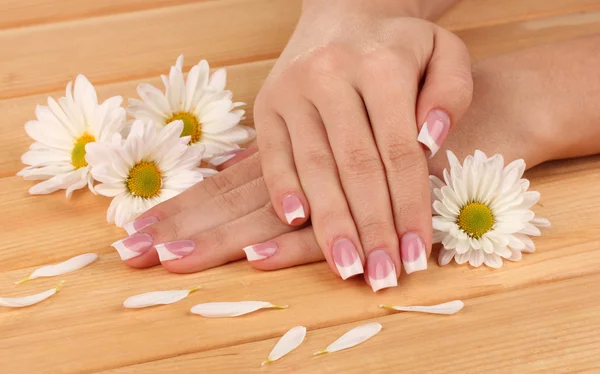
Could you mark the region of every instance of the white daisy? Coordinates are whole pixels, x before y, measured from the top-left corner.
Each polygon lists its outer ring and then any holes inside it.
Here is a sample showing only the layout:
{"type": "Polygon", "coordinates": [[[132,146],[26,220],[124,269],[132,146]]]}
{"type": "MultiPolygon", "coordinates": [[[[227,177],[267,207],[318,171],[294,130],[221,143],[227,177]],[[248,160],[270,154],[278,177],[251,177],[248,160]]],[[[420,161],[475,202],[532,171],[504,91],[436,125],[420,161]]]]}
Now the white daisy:
{"type": "Polygon", "coordinates": [[[130,132],[126,139],[115,133],[110,143],[91,143],[86,146],[86,159],[91,166],[94,178],[103,184],[96,185],[96,191],[103,196],[114,197],[107,212],[107,220],[121,227],[131,221],[137,216],[152,207],[180,193],[203,179],[203,174],[216,173],[211,169],[201,169],[197,167],[202,157],[202,147],[187,147],[191,137],[179,137],[184,126],[183,121],[175,121],[164,127],[157,129],[155,124],[150,122],[134,121],[130,132]]]}
{"type": "Polygon", "coordinates": [[[234,149],[239,149],[239,145],[249,141],[254,137],[255,131],[251,128],[238,124],[244,115],[245,111],[241,109],[235,109],[246,104],[232,101],[232,91],[225,90],[226,80],[226,73],[225,69],[219,69],[209,76],[209,64],[204,59],[192,67],[185,82],[183,70],[183,54],[176,60],[176,65],[171,67],[169,77],[161,76],[165,89],[165,93],[150,84],[142,84],[138,86],[137,90],[142,100],[130,99],[128,110],[129,114],[136,119],[146,121],[150,120],[161,127],[175,120],[183,120],[184,126],[181,136],[190,136],[192,145],[201,144],[205,147],[204,158],[208,159],[234,149]]]}
{"type": "Polygon", "coordinates": [[[539,227],[550,226],[549,220],[536,217],[530,208],[540,200],[539,192],[529,190],[529,180],[521,178],[525,170],[524,160],[516,160],[504,167],[504,158],[497,154],[490,158],[480,151],[476,151],[474,156],[468,156],[462,166],[453,152],[447,151],[451,171],[444,170],[444,181],[434,176],[430,176],[434,214],[433,219],[434,243],[441,242],[443,247],[440,251],[438,261],[440,265],[446,265],[454,258],[459,265],[468,262],[473,266],[477,267],[483,264],[495,268],[501,268],[504,258],[513,261],[521,260],[522,252],[535,252],[534,244],[529,236],[541,236],[539,227]]]}
{"type": "Polygon", "coordinates": [[[74,190],[89,186],[93,192],[93,180],[86,158],[85,146],[89,143],[109,140],[113,134],[121,131],[124,127],[126,115],[125,110],[120,106],[123,99],[119,96],[112,97],[99,105],[95,89],[85,76],[78,74],[73,89],[70,81],[66,88],[66,96],[59,99],[57,103],[53,98],[48,98],[48,106],[37,106],[36,111],[37,120],[28,121],[25,125],[26,133],[36,141],[22,157],[22,162],[28,165],[16,175],[22,176],[27,180],[44,180],[29,189],[30,194],[48,194],[60,189],[66,189],[67,198],[74,190]]]}

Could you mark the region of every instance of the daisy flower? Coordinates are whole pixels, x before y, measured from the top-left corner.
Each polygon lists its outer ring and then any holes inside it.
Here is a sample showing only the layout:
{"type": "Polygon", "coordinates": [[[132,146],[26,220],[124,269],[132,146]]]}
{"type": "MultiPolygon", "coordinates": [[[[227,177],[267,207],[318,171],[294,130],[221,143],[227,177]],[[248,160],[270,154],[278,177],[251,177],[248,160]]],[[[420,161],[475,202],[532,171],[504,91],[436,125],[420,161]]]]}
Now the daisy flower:
{"type": "Polygon", "coordinates": [[[535,213],[529,209],[540,200],[540,192],[529,191],[529,180],[521,178],[525,170],[524,160],[516,160],[504,167],[504,158],[497,154],[489,158],[482,151],[476,151],[474,156],[468,156],[462,166],[453,152],[447,151],[451,171],[443,170],[444,181],[434,176],[429,177],[432,188],[434,243],[441,242],[443,247],[440,251],[438,261],[440,265],[446,265],[454,258],[459,265],[468,262],[473,266],[477,267],[483,264],[493,268],[500,268],[503,264],[503,258],[516,262],[522,258],[522,252],[534,252],[536,247],[530,237],[541,235],[539,228],[551,225],[547,219],[535,218],[535,213]]]}
{"type": "Polygon", "coordinates": [[[120,132],[124,127],[126,115],[125,110],[120,106],[123,99],[119,96],[111,97],[99,105],[95,89],[85,76],[78,74],[73,87],[70,81],[66,88],[66,95],[57,101],[48,97],[48,106],[37,106],[36,111],[37,120],[28,121],[25,125],[26,132],[35,142],[30,146],[30,150],[22,156],[22,163],[29,165],[16,174],[28,180],[44,180],[29,189],[30,194],[48,194],[60,189],[66,189],[67,198],[76,190],[88,186],[93,191],[93,179],[90,173],[90,168],[85,158],[86,154],[85,146],[89,143],[109,140],[113,134],[120,132]]]}
{"type": "Polygon", "coordinates": [[[183,120],[184,126],[181,136],[190,136],[190,145],[202,145],[205,150],[203,158],[207,159],[235,149],[240,149],[239,145],[249,141],[255,136],[255,130],[238,124],[244,115],[245,111],[237,108],[246,104],[232,101],[232,91],[225,90],[226,80],[226,73],[225,69],[219,69],[209,76],[209,64],[204,59],[192,67],[185,82],[183,70],[183,54],[171,68],[169,76],[161,76],[165,89],[165,93],[150,84],[142,84],[138,86],[137,91],[142,100],[129,99],[128,113],[136,119],[147,121],[151,120],[160,127],[164,126],[175,120],[183,120]]]}
{"type": "Polygon", "coordinates": [[[179,120],[159,129],[151,122],[134,121],[129,135],[124,139],[116,133],[110,143],[91,143],[86,146],[86,160],[92,167],[92,174],[97,181],[102,182],[95,187],[99,194],[113,198],[107,213],[107,222],[114,222],[120,227],[128,223],[140,214],[154,206],[180,193],[203,179],[203,175],[216,172],[211,169],[201,169],[197,167],[202,157],[202,147],[187,147],[191,136],[179,137],[185,125],[179,120]]]}

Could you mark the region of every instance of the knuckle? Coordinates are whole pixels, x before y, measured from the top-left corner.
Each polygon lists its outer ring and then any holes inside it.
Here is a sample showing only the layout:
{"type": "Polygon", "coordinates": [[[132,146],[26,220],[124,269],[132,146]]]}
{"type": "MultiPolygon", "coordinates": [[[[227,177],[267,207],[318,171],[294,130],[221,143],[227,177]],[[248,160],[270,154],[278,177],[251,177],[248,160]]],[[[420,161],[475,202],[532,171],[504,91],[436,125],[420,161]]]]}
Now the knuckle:
{"type": "Polygon", "coordinates": [[[330,75],[339,71],[344,65],[343,56],[339,48],[332,46],[327,46],[312,53],[306,62],[308,71],[320,75],[330,75]]]}
{"type": "Polygon", "coordinates": [[[381,149],[381,155],[386,171],[392,171],[402,169],[407,165],[414,165],[418,164],[420,159],[423,157],[422,152],[418,144],[408,144],[408,141],[397,139],[381,149]]]}
{"type": "Polygon", "coordinates": [[[214,194],[221,194],[229,190],[232,185],[233,187],[234,182],[229,175],[225,171],[216,175],[210,178],[205,179],[202,183],[207,183],[206,187],[210,190],[214,191],[214,194]]]}
{"type": "Polygon", "coordinates": [[[375,174],[383,172],[383,167],[380,159],[377,153],[371,152],[362,148],[353,148],[355,149],[350,149],[343,159],[341,172],[348,177],[361,177],[375,174]]]}
{"type": "Polygon", "coordinates": [[[334,161],[332,155],[328,152],[321,150],[317,149],[313,149],[307,151],[305,155],[305,167],[310,171],[321,171],[325,169],[332,169],[334,161]]]}
{"type": "Polygon", "coordinates": [[[151,235],[155,242],[157,244],[168,242],[180,238],[180,226],[172,219],[166,219],[143,230],[143,232],[151,235]]]}

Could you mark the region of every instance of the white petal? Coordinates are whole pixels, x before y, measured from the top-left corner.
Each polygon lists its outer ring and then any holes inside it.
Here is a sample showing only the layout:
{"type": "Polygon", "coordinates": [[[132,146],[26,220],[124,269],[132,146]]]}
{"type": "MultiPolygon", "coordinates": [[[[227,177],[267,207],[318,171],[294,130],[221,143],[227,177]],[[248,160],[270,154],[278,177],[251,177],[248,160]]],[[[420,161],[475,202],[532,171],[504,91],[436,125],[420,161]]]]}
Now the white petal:
{"type": "Polygon", "coordinates": [[[513,249],[511,250],[512,254],[509,258],[506,258],[511,261],[520,261],[522,258],[522,253],[521,251],[516,249],[513,249]]]}
{"type": "Polygon", "coordinates": [[[276,361],[290,352],[300,346],[304,339],[306,334],[306,327],[302,326],[296,326],[285,333],[277,343],[269,355],[267,360],[262,363],[262,365],[276,361]]]}
{"type": "Polygon", "coordinates": [[[502,259],[501,257],[495,254],[485,254],[484,257],[484,264],[489,267],[494,268],[501,268],[503,264],[502,259]]]}
{"type": "Polygon", "coordinates": [[[201,287],[194,287],[187,290],[180,290],[158,291],[140,294],[130,297],[124,301],[123,306],[126,308],[142,308],[159,305],[165,305],[177,302],[187,297],[190,293],[199,289],[201,287]]]}
{"type": "Polygon", "coordinates": [[[36,294],[28,296],[15,298],[4,298],[0,297],[0,306],[11,307],[24,307],[36,304],[50,297],[59,291],[63,282],[60,282],[55,288],[36,294]]]}
{"type": "Polygon", "coordinates": [[[550,227],[551,225],[550,221],[548,220],[549,219],[536,217],[536,218],[531,219],[530,223],[536,226],[537,227],[550,227]]]}
{"type": "Polygon", "coordinates": [[[51,277],[60,275],[75,271],[87,266],[95,261],[98,257],[98,255],[94,253],[89,253],[85,254],[79,255],[60,263],[51,265],[44,266],[36,270],[29,276],[15,283],[16,284],[20,284],[33,279],[41,277],[51,277]]]}
{"type": "Polygon", "coordinates": [[[459,311],[464,307],[464,303],[460,300],[456,300],[448,302],[431,306],[397,306],[381,304],[380,307],[390,309],[407,312],[416,312],[434,314],[440,314],[449,315],[457,313],[459,311]]]}
{"type": "Polygon", "coordinates": [[[449,250],[441,249],[440,249],[438,257],[438,263],[440,266],[444,266],[448,264],[454,257],[456,253],[454,249],[449,250]]]}
{"type": "Polygon", "coordinates": [[[474,267],[478,267],[482,265],[484,260],[484,251],[482,250],[473,250],[471,253],[469,260],[469,264],[474,267]]]}
{"type": "Polygon", "coordinates": [[[283,309],[288,307],[285,305],[278,305],[267,302],[259,301],[242,301],[240,302],[221,302],[205,303],[196,305],[191,308],[191,313],[197,314],[207,318],[229,317],[233,317],[243,315],[265,308],[272,308],[283,309]]]}
{"type": "Polygon", "coordinates": [[[378,333],[382,328],[381,324],[374,322],[353,328],[331,344],[324,350],[316,352],[315,355],[327,353],[331,353],[353,347],[369,339],[378,333]]]}
{"type": "Polygon", "coordinates": [[[463,264],[469,261],[471,254],[470,252],[465,252],[467,253],[457,253],[454,258],[457,264],[463,264]]]}

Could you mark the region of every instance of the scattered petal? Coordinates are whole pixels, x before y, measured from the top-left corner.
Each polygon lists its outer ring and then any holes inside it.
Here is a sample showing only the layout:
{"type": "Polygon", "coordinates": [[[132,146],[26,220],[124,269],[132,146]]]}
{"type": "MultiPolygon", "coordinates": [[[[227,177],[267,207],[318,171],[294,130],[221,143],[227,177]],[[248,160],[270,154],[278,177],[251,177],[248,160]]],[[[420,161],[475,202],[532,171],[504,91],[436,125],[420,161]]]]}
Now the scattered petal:
{"type": "Polygon", "coordinates": [[[135,309],[148,307],[152,306],[173,304],[187,297],[191,293],[201,288],[200,285],[186,290],[180,290],[158,291],[151,292],[140,294],[130,297],[124,301],[123,306],[126,308],[135,308],[135,309]]]}
{"type": "Polygon", "coordinates": [[[285,333],[277,343],[269,355],[267,360],[262,363],[263,367],[266,364],[271,363],[278,360],[293,350],[300,346],[304,339],[306,334],[306,327],[302,326],[296,326],[285,333]]]}
{"type": "Polygon", "coordinates": [[[454,314],[461,310],[464,306],[464,303],[460,300],[456,300],[448,302],[431,306],[396,306],[384,304],[379,305],[381,308],[390,309],[399,311],[410,312],[416,312],[434,314],[440,314],[449,315],[454,314]]]}
{"type": "Polygon", "coordinates": [[[314,353],[314,355],[318,355],[327,353],[331,353],[353,347],[369,339],[378,333],[382,328],[381,324],[375,322],[359,326],[352,329],[331,344],[325,349],[314,353]]]}
{"type": "Polygon", "coordinates": [[[78,270],[94,262],[98,257],[98,255],[94,253],[87,253],[72,258],[63,262],[56,264],[44,266],[36,270],[29,276],[19,281],[15,282],[16,285],[21,284],[33,279],[41,277],[51,277],[61,275],[78,270]]]}
{"type": "Polygon", "coordinates": [[[284,309],[288,307],[287,305],[278,305],[267,302],[259,301],[243,301],[241,302],[219,302],[205,303],[196,305],[191,308],[191,313],[197,314],[209,318],[230,317],[234,317],[250,313],[265,308],[269,308],[284,309]]]}
{"type": "Polygon", "coordinates": [[[25,307],[36,304],[50,297],[59,291],[61,287],[64,282],[62,280],[56,287],[46,291],[36,294],[23,297],[11,298],[0,298],[0,306],[8,307],[12,307],[16,308],[25,307]]]}

